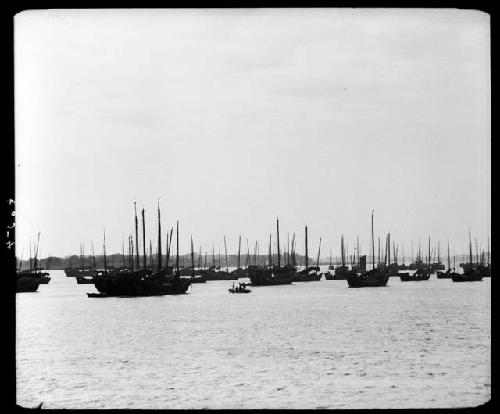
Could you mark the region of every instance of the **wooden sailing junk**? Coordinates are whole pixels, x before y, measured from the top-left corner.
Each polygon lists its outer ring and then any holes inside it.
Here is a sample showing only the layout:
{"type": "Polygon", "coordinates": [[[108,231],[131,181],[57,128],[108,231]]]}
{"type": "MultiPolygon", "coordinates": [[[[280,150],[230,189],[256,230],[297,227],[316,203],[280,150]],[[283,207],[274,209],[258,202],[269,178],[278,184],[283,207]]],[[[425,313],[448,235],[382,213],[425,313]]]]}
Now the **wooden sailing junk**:
{"type": "Polygon", "coordinates": [[[320,238],[320,245],[318,251],[318,258],[316,266],[312,267],[309,266],[308,247],[308,228],[306,224],[305,229],[305,267],[303,270],[296,272],[296,276],[294,280],[295,282],[299,282],[318,281],[321,279],[322,275],[319,271],[319,258],[321,242],[320,238]]]}
{"type": "Polygon", "coordinates": [[[388,283],[389,276],[388,272],[384,269],[379,269],[375,267],[374,239],[373,222],[373,212],[372,210],[371,220],[371,224],[372,253],[372,270],[359,274],[349,274],[347,277],[348,286],[352,288],[369,287],[377,287],[384,286],[388,283]]]}
{"type": "MultiPolygon", "coordinates": [[[[278,260],[278,265],[275,267],[270,259],[269,265],[265,267],[256,266],[248,268],[249,275],[252,286],[276,285],[291,284],[295,278],[297,273],[294,266],[281,266],[279,239],[279,219],[277,219],[277,238],[278,260]]],[[[271,244],[268,249],[271,250],[271,244]]],[[[271,253],[270,258],[271,260],[271,253]]]]}

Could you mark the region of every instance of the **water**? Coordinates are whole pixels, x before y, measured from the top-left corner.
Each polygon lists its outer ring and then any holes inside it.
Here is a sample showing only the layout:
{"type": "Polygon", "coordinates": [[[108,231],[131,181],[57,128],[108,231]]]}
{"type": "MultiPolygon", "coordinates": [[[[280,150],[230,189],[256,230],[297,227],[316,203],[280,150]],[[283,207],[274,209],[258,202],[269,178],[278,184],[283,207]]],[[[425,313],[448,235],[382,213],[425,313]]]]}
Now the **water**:
{"type": "Polygon", "coordinates": [[[87,298],[86,292],[95,292],[94,285],[78,285],[62,271],[51,271],[50,285],[40,285],[38,293],[17,293],[16,329],[17,403],[28,408],[44,403],[43,408],[138,408],[157,409],[182,408],[383,408],[472,407],[490,400],[491,279],[469,283],[454,283],[448,278],[418,282],[402,282],[393,276],[385,288],[348,289],[346,281],[320,281],[281,286],[257,287],[248,295],[233,295],[226,292],[232,282],[216,281],[191,285],[187,295],[138,298],[87,298]]]}

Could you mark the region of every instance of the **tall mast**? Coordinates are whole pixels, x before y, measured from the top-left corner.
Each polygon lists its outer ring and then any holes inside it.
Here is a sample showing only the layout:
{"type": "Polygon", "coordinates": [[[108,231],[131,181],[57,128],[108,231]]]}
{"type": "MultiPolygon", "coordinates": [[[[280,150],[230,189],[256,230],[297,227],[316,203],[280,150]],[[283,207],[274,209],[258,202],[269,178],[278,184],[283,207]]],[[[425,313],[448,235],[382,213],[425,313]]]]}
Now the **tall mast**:
{"type": "Polygon", "coordinates": [[[387,242],[388,258],[388,263],[386,264],[390,265],[391,263],[391,248],[390,237],[390,233],[388,233],[387,238],[387,242]]]}
{"type": "Polygon", "coordinates": [[[372,269],[375,269],[375,257],[374,250],[375,252],[374,241],[374,221],[373,217],[374,213],[374,210],[372,210],[371,219],[371,225],[372,251],[372,269]]]}
{"type": "Polygon", "coordinates": [[[429,253],[428,259],[428,263],[430,267],[431,259],[430,243],[430,235],[428,238],[428,255],[429,253]]]}
{"type": "Polygon", "coordinates": [[[138,221],[136,205],[136,201],[134,201],[134,205],[135,223],[135,236],[136,256],[136,269],[139,269],[139,252],[138,225],[138,221]]]}
{"type": "Polygon", "coordinates": [[[180,276],[179,271],[179,223],[177,220],[176,227],[176,268],[176,276],[178,277],[180,276]]]}
{"type": "Polygon", "coordinates": [[[104,231],[103,242],[103,246],[104,264],[104,271],[107,272],[107,268],[106,253],[106,243],[105,232],[105,228],[104,231]]]}
{"type": "Polygon", "coordinates": [[[357,239],[356,242],[357,258],[357,264],[359,267],[360,263],[360,259],[359,244],[359,235],[357,235],[356,238],[357,239]]]}
{"type": "Polygon", "coordinates": [[[122,267],[125,268],[125,257],[124,240],[124,236],[122,233],[122,267]]]}
{"type": "Polygon", "coordinates": [[[226,268],[226,272],[229,273],[228,267],[228,263],[227,248],[225,234],[224,236],[224,242],[225,254],[226,268]]]}
{"type": "Polygon", "coordinates": [[[344,237],[345,236],[341,235],[341,257],[342,267],[345,267],[345,260],[344,243],[344,237]]]}
{"type": "Polygon", "coordinates": [[[320,252],[321,244],[321,240],[322,240],[320,236],[319,246],[318,249],[318,253],[316,266],[319,267],[320,252]]]}
{"type": "Polygon", "coordinates": [[[292,242],[291,250],[292,248],[291,256],[292,266],[295,267],[297,266],[296,260],[295,247],[295,233],[293,233],[292,242]]]}
{"type": "Polygon", "coordinates": [[[279,231],[279,220],[278,217],[276,222],[277,224],[277,253],[278,263],[278,267],[279,269],[281,264],[280,255],[280,248],[279,231]]]}
{"type": "Polygon", "coordinates": [[[308,228],[306,224],[305,229],[305,268],[307,271],[308,267],[308,228]]]}
{"type": "Polygon", "coordinates": [[[269,236],[269,249],[268,249],[269,267],[273,266],[272,265],[272,259],[271,242],[271,233],[269,236]]]}
{"type": "Polygon", "coordinates": [[[475,238],[475,242],[476,254],[476,264],[479,265],[479,258],[478,245],[477,238],[475,238]]]}
{"type": "Polygon", "coordinates": [[[450,269],[450,264],[451,266],[450,260],[450,256],[449,241],[449,237],[447,240],[447,261],[448,269],[450,269]]]}
{"type": "Polygon", "coordinates": [[[143,207],[142,209],[142,217],[143,237],[143,265],[145,273],[147,269],[146,256],[146,246],[145,227],[145,211],[143,207]]]}
{"type": "Polygon", "coordinates": [[[161,218],[160,214],[159,201],[157,206],[158,210],[158,257],[157,262],[158,268],[157,266],[157,271],[160,272],[162,267],[162,256],[161,245],[162,247],[161,238],[161,218]]]}
{"type": "Polygon", "coordinates": [[[97,269],[96,268],[95,256],[94,251],[93,241],[91,241],[92,259],[93,257],[93,270],[97,269]]]}
{"type": "Polygon", "coordinates": [[[193,239],[191,235],[191,259],[192,273],[192,277],[196,276],[195,275],[194,258],[194,252],[193,239]]]}
{"type": "Polygon", "coordinates": [[[237,267],[239,270],[240,266],[240,260],[241,244],[241,235],[239,236],[238,253],[237,267]]]}

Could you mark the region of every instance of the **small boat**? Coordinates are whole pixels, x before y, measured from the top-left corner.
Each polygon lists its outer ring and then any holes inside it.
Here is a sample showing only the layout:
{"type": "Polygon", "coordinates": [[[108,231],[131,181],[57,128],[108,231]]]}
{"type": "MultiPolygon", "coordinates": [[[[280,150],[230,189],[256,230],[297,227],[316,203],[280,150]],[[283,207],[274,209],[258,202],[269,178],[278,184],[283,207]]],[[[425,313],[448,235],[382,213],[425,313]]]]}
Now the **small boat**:
{"type": "Polygon", "coordinates": [[[252,291],[249,289],[247,289],[246,284],[241,282],[240,281],[239,286],[235,286],[233,281],[233,287],[227,290],[231,293],[249,293],[252,291]]]}

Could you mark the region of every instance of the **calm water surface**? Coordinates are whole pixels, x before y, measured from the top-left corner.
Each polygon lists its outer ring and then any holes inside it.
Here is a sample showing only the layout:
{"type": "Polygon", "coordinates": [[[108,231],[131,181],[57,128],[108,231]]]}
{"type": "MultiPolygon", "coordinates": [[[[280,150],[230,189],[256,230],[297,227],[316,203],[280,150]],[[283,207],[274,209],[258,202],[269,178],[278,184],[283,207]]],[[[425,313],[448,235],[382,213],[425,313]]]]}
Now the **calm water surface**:
{"type": "Polygon", "coordinates": [[[346,281],[319,281],[282,286],[256,287],[248,295],[232,295],[227,292],[232,282],[216,281],[192,285],[186,295],[137,298],[88,298],[85,293],[96,291],[93,285],[78,285],[62,271],[50,271],[52,280],[34,293],[19,293],[16,297],[16,325],[17,403],[28,408],[44,402],[44,408],[385,408],[468,407],[480,405],[490,399],[491,279],[469,283],[454,283],[448,279],[436,279],[434,274],[428,282],[402,282],[394,276],[384,288],[348,289],[346,281]]]}

